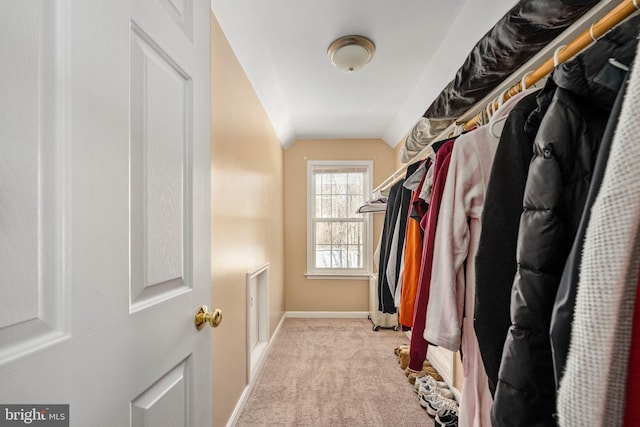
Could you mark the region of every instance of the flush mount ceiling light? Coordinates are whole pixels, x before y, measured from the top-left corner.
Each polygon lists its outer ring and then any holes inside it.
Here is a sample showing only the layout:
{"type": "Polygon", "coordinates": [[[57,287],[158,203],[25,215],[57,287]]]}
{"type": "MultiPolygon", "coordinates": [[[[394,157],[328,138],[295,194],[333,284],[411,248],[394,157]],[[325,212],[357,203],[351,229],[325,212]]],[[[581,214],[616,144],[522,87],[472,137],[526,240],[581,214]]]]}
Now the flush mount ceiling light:
{"type": "Polygon", "coordinates": [[[327,52],[330,62],[337,68],[347,72],[352,72],[362,68],[371,60],[375,52],[375,46],[371,40],[363,36],[357,35],[347,35],[340,38],[331,43],[327,52]]]}

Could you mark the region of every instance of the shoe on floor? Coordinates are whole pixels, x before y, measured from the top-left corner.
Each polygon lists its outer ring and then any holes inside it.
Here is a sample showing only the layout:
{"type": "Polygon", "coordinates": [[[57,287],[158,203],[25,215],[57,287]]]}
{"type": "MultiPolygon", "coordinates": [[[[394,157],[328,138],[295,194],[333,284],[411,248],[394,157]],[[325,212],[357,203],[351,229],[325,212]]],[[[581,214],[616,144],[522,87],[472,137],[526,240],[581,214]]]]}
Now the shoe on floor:
{"type": "Polygon", "coordinates": [[[452,391],[447,387],[431,387],[430,385],[424,384],[419,388],[418,392],[418,396],[421,397],[424,395],[428,395],[437,392],[444,397],[449,399],[453,399],[454,395],[452,391]]]}
{"type": "Polygon", "coordinates": [[[435,420],[436,426],[443,427],[458,427],[458,412],[450,412],[446,411],[443,415],[436,415],[435,420]]]}
{"type": "Polygon", "coordinates": [[[432,377],[434,380],[438,381],[442,381],[443,379],[437,371],[433,368],[423,368],[423,372],[427,375],[432,377]]]}
{"type": "Polygon", "coordinates": [[[418,392],[418,396],[423,397],[421,396],[426,396],[435,393],[437,393],[444,397],[448,399],[453,399],[454,396],[452,391],[447,388],[443,388],[439,387],[434,389],[432,388],[428,388],[428,386],[422,386],[418,392]]]}
{"type": "Polygon", "coordinates": [[[394,354],[398,357],[402,349],[409,349],[409,345],[405,344],[402,344],[394,349],[394,354]]]}
{"type": "Polygon", "coordinates": [[[415,384],[416,378],[426,375],[421,371],[415,371],[408,367],[405,370],[405,374],[408,378],[408,379],[411,384],[415,384]]]}
{"type": "Polygon", "coordinates": [[[416,393],[421,397],[422,395],[429,394],[439,391],[441,395],[447,398],[453,399],[454,396],[452,391],[451,391],[446,383],[441,381],[437,381],[432,377],[428,375],[425,376],[417,379],[415,385],[414,385],[416,393]]]}
{"type": "Polygon", "coordinates": [[[438,390],[437,392],[427,395],[420,396],[420,405],[427,410],[428,414],[434,417],[448,413],[453,413],[458,414],[458,405],[456,401],[445,397],[440,394],[438,390]]]}
{"type": "Polygon", "coordinates": [[[417,379],[427,376],[432,378],[437,381],[441,381],[443,379],[434,368],[424,368],[418,372],[408,368],[405,370],[405,374],[406,374],[410,383],[415,385],[417,379]]]}
{"type": "MultiPolygon", "coordinates": [[[[435,369],[428,360],[424,360],[426,361],[423,361],[422,368],[420,372],[423,371],[428,368],[429,369],[433,369],[431,370],[435,371],[435,369]]],[[[409,374],[415,372],[419,372],[412,369],[411,370],[411,372],[408,372],[405,370],[407,376],[409,376],[409,374]]],[[[411,366],[411,355],[409,358],[409,366],[411,366]]],[[[415,382],[411,382],[412,384],[415,382]]],[[[409,369],[411,369],[410,368],[406,368],[409,369]]]]}
{"type": "Polygon", "coordinates": [[[416,378],[416,381],[414,385],[417,394],[420,388],[424,384],[429,384],[429,386],[433,388],[437,387],[442,388],[448,388],[447,383],[442,381],[437,381],[431,376],[425,374],[425,375],[416,378]]]}
{"type": "Polygon", "coordinates": [[[401,369],[405,370],[408,366],[409,362],[409,349],[404,349],[400,351],[399,357],[399,361],[401,369]]]}
{"type": "MultiPolygon", "coordinates": [[[[428,412],[430,412],[429,408],[429,404],[433,405],[437,402],[444,400],[450,400],[445,397],[440,393],[438,388],[430,393],[422,394],[419,398],[420,403],[423,408],[427,409],[428,412]]],[[[435,414],[429,414],[435,417],[435,414]]]]}

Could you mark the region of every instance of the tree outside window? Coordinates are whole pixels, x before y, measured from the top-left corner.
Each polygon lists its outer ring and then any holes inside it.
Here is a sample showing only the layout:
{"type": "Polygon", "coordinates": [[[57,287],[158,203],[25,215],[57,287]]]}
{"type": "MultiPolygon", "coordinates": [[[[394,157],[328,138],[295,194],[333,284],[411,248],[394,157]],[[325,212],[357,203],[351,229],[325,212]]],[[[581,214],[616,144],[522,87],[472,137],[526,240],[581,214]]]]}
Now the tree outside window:
{"type": "Polygon", "coordinates": [[[369,195],[371,185],[370,181],[372,161],[344,162],[308,161],[308,169],[309,217],[308,274],[347,275],[365,275],[370,273],[371,232],[368,216],[356,212],[369,195]]]}

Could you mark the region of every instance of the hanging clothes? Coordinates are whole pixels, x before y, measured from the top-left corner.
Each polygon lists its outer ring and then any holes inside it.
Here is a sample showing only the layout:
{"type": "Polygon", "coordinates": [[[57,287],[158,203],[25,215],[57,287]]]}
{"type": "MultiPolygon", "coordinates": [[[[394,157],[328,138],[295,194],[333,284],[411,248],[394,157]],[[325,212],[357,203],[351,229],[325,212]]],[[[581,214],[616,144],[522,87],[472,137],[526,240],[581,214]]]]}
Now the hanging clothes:
{"type": "MultiPolygon", "coordinates": [[[[568,352],[575,301],[580,271],[580,263],[585,233],[590,217],[590,212],[601,185],[609,155],[612,140],[618,121],[624,95],[626,89],[622,82],[626,77],[628,72],[623,69],[610,63],[605,65],[605,71],[609,85],[613,88],[621,85],[608,122],[598,154],[594,172],[579,227],[570,253],[566,262],[554,304],[551,322],[550,332],[556,387],[558,387],[563,373],[568,352]]],[[[611,57],[619,64],[628,66],[632,63],[635,56],[635,42],[632,31],[624,35],[628,37],[628,42],[615,51],[611,57]]]]}
{"type": "MultiPolygon", "coordinates": [[[[411,208],[411,204],[412,190],[418,187],[426,172],[429,166],[426,161],[416,162],[416,163],[407,169],[405,179],[403,184],[401,200],[401,210],[396,223],[390,256],[389,264],[387,270],[387,278],[391,291],[394,296],[398,293],[397,287],[402,285],[402,280],[400,275],[402,259],[406,234],[406,228],[407,216],[411,208]]],[[[398,308],[399,304],[394,304],[398,308]]]]}
{"type": "Polygon", "coordinates": [[[393,229],[395,225],[397,216],[400,209],[400,192],[402,188],[403,179],[394,185],[390,188],[385,217],[385,222],[383,227],[378,276],[378,310],[384,313],[388,313],[392,314],[396,312],[393,300],[393,296],[390,291],[388,286],[386,273],[393,234],[393,229]]]}
{"type": "Polygon", "coordinates": [[[419,277],[419,281],[414,312],[413,325],[410,344],[410,353],[409,368],[417,372],[422,370],[427,351],[427,343],[423,336],[424,332],[431,276],[433,257],[433,250],[438,214],[448,170],[452,150],[455,139],[450,139],[437,150],[434,166],[430,169],[434,176],[433,184],[430,189],[429,204],[427,213],[421,222],[424,233],[421,266],[419,277]]]}
{"type": "Polygon", "coordinates": [[[378,271],[378,308],[381,312],[391,314],[396,313],[395,290],[399,285],[399,276],[401,268],[400,262],[404,245],[406,217],[410,201],[411,191],[405,189],[403,185],[406,178],[413,174],[422,162],[416,162],[407,167],[406,176],[390,188],[387,203],[384,222],[380,240],[378,271]]]}
{"type": "MultiPolygon", "coordinates": [[[[421,168],[426,168],[427,166],[424,162],[420,161],[408,166],[406,171],[404,180],[401,191],[400,202],[400,211],[396,223],[390,256],[389,264],[387,270],[387,279],[394,297],[394,306],[397,310],[399,304],[396,300],[396,296],[401,292],[403,263],[405,245],[407,216],[410,209],[412,190],[407,189],[407,181],[417,173],[422,173],[421,168]]],[[[410,186],[414,184],[409,181],[410,186]]]]}
{"type": "MultiPolygon", "coordinates": [[[[422,216],[426,211],[426,207],[423,201],[419,199],[419,195],[424,184],[426,176],[426,169],[417,188],[412,193],[406,230],[405,261],[399,315],[399,323],[404,326],[410,328],[413,326],[413,314],[415,306],[415,301],[422,257],[423,234],[419,222],[422,216]]],[[[427,160],[429,167],[431,162],[427,160]]]]}
{"type": "Polygon", "coordinates": [[[561,426],[621,426],[624,420],[625,386],[640,262],[640,145],[638,139],[640,123],[637,119],[637,112],[640,107],[640,55],[636,54],[601,188],[593,207],[585,238],[569,353],[558,393],[558,421],[561,426]]]}
{"type": "MultiPolygon", "coordinates": [[[[397,310],[400,306],[401,302],[402,285],[404,274],[404,269],[406,249],[406,235],[405,238],[405,242],[401,250],[401,255],[399,269],[398,282],[396,287],[396,291],[394,297],[394,304],[397,310]]],[[[406,229],[406,223],[405,225],[405,231],[406,229]]]]}
{"type": "Polygon", "coordinates": [[[399,214],[396,219],[396,223],[394,227],[393,235],[390,244],[390,249],[388,262],[385,274],[386,274],[387,284],[391,295],[395,295],[398,278],[396,274],[398,267],[398,259],[400,254],[398,247],[400,240],[400,236],[405,234],[400,232],[401,215],[399,214]]]}
{"type": "MultiPolygon", "coordinates": [[[[487,125],[459,137],[453,146],[448,173],[442,197],[435,238],[429,302],[427,306],[424,337],[427,342],[454,351],[461,349],[464,381],[460,404],[460,426],[486,427],[491,425],[489,416],[492,401],[473,326],[475,291],[475,271],[474,262],[481,229],[480,220],[493,159],[498,143],[498,138],[490,133],[491,125],[487,125]]],[[[504,104],[491,119],[497,121],[506,116],[525,94],[521,93],[504,104]]]]}
{"type": "MultiPolygon", "coordinates": [[[[427,175],[425,177],[425,181],[419,194],[418,197],[421,200],[428,206],[430,202],[432,190],[434,179],[434,168],[430,167],[427,171],[427,175]]],[[[435,161],[435,152],[431,152],[429,157],[433,163],[435,161]]],[[[421,227],[424,231],[424,228],[421,223],[421,227]]]]}
{"type": "Polygon", "coordinates": [[[636,427],[640,426],[640,405],[633,404],[640,401],[640,292],[638,292],[638,286],[640,286],[640,277],[636,288],[636,295],[633,318],[632,334],[631,338],[626,385],[626,400],[624,420],[624,426],[629,427],[636,427]]]}
{"type": "Polygon", "coordinates": [[[425,178],[428,169],[427,160],[422,161],[417,163],[418,167],[410,172],[408,171],[403,185],[404,189],[408,190],[410,195],[414,191],[416,191],[425,178]]]}
{"type": "MultiPolygon", "coordinates": [[[[598,150],[610,111],[617,94],[617,88],[611,88],[607,79],[608,61],[613,49],[621,44],[617,41],[630,29],[623,25],[610,32],[606,37],[572,61],[560,65],[550,78],[556,86],[551,102],[543,118],[534,143],[534,155],[529,168],[518,235],[517,253],[518,267],[514,280],[510,307],[512,324],[505,340],[492,412],[493,427],[509,426],[542,425],[554,426],[556,392],[549,334],[551,315],[561,274],[578,228],[590,183],[598,150]]],[[[542,92],[553,89],[553,84],[547,84],[542,92]]]]}
{"type": "Polygon", "coordinates": [[[537,105],[537,92],[529,94],[520,101],[509,114],[499,140],[487,188],[486,198],[481,220],[482,230],[475,259],[476,275],[476,289],[474,327],[478,340],[479,348],[487,375],[492,396],[495,392],[505,336],[511,323],[510,316],[510,300],[513,278],[517,268],[516,257],[516,248],[519,222],[522,211],[522,202],[528,169],[532,154],[533,141],[538,126],[527,126],[527,119],[537,105]]]}

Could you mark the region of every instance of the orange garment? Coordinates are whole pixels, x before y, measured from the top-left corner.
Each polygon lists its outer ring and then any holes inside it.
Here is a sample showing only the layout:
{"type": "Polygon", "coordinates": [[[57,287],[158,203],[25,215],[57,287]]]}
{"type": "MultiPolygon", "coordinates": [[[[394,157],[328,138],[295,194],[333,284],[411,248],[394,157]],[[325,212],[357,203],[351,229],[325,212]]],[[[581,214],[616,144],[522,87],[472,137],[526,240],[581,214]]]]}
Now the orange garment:
{"type": "Polygon", "coordinates": [[[422,232],[419,221],[411,216],[411,208],[420,204],[419,196],[424,182],[424,177],[417,190],[412,193],[411,202],[409,209],[409,216],[407,220],[405,243],[405,258],[399,314],[399,323],[406,327],[413,327],[413,317],[421,266],[423,241],[422,232]]]}

